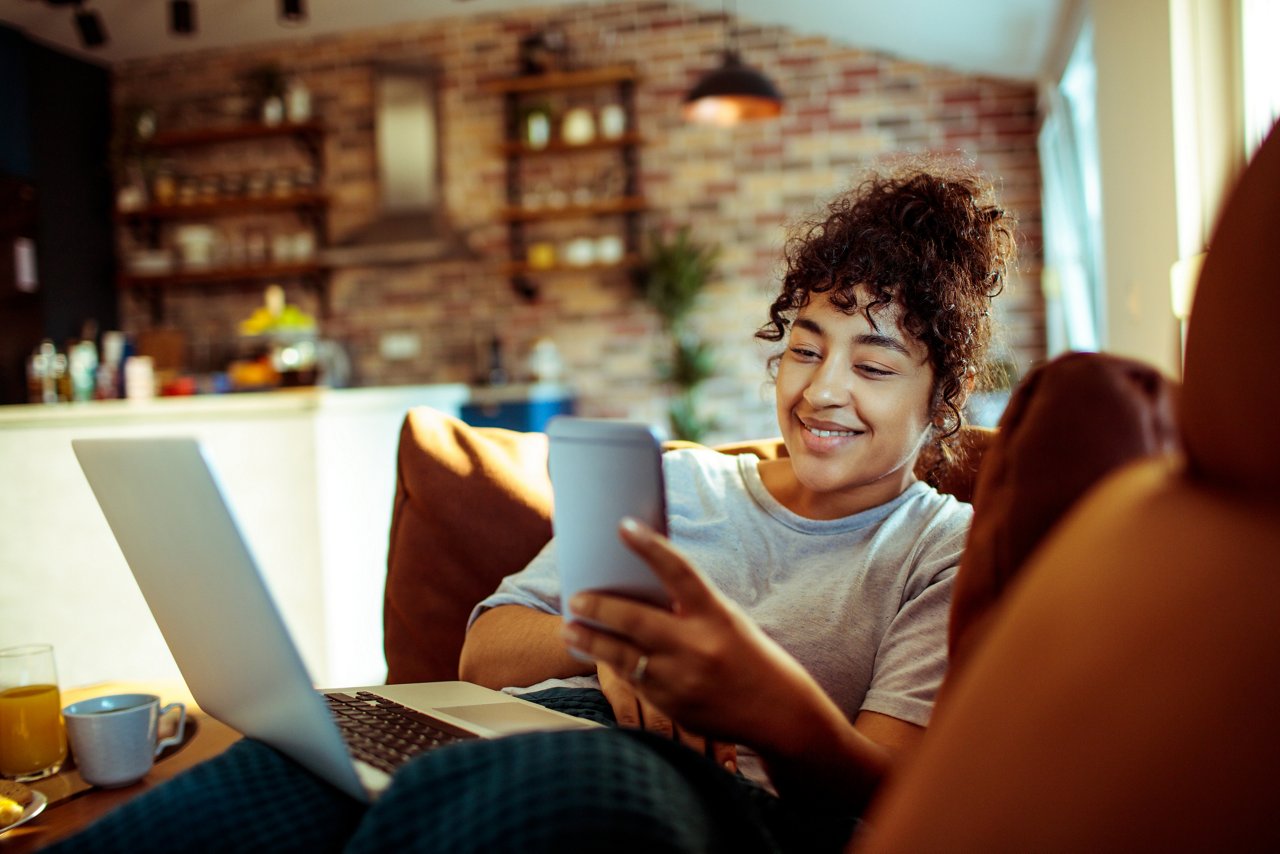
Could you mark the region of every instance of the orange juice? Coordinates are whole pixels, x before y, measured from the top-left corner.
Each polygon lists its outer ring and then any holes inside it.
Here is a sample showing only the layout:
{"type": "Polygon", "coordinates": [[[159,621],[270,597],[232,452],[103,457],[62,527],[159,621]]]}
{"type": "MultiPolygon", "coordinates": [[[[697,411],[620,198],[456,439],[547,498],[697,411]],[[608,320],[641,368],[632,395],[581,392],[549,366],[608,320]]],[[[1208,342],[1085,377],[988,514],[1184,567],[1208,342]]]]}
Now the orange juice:
{"type": "Polygon", "coordinates": [[[0,776],[20,777],[61,765],[67,754],[67,744],[58,688],[54,685],[38,684],[0,690],[0,776]]]}

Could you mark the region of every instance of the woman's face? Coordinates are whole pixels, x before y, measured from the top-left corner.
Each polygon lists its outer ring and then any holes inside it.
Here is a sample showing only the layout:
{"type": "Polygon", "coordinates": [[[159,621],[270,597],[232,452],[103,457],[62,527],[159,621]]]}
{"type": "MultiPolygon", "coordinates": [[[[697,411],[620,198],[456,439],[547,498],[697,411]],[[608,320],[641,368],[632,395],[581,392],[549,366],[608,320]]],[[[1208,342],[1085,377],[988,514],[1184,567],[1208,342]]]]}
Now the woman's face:
{"type": "MultiPolygon", "coordinates": [[[[817,294],[796,315],[778,368],[776,390],[778,420],[795,475],[794,493],[786,503],[795,511],[813,518],[837,518],[890,501],[914,482],[914,462],[929,433],[934,374],[926,346],[900,328],[901,307],[893,303],[873,309],[874,327],[862,310],[850,315],[833,307],[825,294],[817,294]]],[[[858,300],[864,304],[868,295],[860,291],[858,300]]]]}

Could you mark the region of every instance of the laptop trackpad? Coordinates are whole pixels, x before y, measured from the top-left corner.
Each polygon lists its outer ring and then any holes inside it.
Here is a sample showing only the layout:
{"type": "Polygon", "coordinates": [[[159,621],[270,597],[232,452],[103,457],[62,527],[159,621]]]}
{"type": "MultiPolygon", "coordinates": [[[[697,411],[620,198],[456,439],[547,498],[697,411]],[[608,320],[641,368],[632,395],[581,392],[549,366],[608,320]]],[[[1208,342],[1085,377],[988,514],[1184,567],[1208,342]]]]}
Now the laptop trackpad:
{"type": "Polygon", "coordinates": [[[527,703],[487,703],[487,704],[435,707],[435,711],[499,734],[505,734],[541,730],[593,728],[598,725],[590,721],[577,719],[527,703]]]}

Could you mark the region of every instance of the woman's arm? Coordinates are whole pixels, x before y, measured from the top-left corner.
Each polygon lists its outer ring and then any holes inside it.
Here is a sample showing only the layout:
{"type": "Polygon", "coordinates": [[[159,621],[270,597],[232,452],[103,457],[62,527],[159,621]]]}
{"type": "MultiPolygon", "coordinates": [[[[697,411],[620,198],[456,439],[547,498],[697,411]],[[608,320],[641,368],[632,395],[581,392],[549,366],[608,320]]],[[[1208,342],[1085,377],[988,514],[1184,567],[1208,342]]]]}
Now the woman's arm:
{"type": "Polygon", "coordinates": [[[625,674],[635,672],[642,654],[646,662],[636,693],[689,727],[718,740],[749,744],[761,753],[780,792],[833,797],[855,806],[868,800],[899,752],[912,746],[921,728],[895,718],[863,712],[853,724],[801,665],[766,634],[739,608],[709,585],[664,537],[636,524],[623,524],[622,538],[655,569],[677,604],[673,613],[618,597],[585,594],[574,599],[573,611],[609,628],[608,633],[591,630],[577,623],[563,627],[568,644],[625,674]]]}
{"type": "Polygon", "coordinates": [[[477,618],[467,633],[461,653],[459,667],[459,678],[495,689],[512,686],[529,686],[547,679],[595,673],[594,664],[576,659],[568,653],[560,636],[562,617],[519,605],[502,605],[487,610],[477,618]]]}

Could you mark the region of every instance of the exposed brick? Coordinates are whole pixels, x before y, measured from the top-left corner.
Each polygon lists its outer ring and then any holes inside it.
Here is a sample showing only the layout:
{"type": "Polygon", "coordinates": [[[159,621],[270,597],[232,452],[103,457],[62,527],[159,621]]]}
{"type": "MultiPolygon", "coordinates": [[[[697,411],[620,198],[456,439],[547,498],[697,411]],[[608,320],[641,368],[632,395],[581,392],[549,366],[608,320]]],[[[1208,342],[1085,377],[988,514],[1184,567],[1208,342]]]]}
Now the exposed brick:
{"type": "MultiPolygon", "coordinates": [[[[1003,200],[1023,222],[1020,270],[1009,285],[1005,337],[1024,366],[1043,358],[1044,320],[1038,288],[1040,231],[1035,86],[936,69],[751,21],[736,22],[745,61],[769,75],[788,97],[782,121],[723,129],[686,126],[678,108],[689,88],[719,61],[727,23],[723,14],[679,3],[643,1],[580,5],[559,20],[583,66],[631,62],[644,72],[635,96],[642,135],[641,181],[650,201],[645,228],[693,225],[695,239],[723,247],[717,276],[694,321],[716,346],[720,375],[707,386],[708,407],[721,419],[717,440],[777,433],[765,364],[770,349],[754,340],[778,283],[786,227],[852,181],[862,167],[896,148],[960,151],[1003,180],[1003,200]]],[[[572,372],[584,414],[662,419],[667,391],[653,363],[665,349],[654,313],[638,300],[626,275],[584,272],[541,279],[537,301],[522,303],[499,273],[508,235],[496,213],[505,203],[505,167],[498,150],[503,123],[501,98],[481,90],[482,82],[516,73],[517,39],[546,25],[546,11],[462,14],[456,17],[247,48],[203,51],[121,64],[114,78],[116,104],[154,103],[168,127],[238,120],[239,82],[247,70],[272,60],[290,67],[311,89],[314,108],[331,130],[326,146],[329,231],[338,238],[365,224],[377,212],[370,75],[376,61],[429,62],[443,70],[441,98],[446,201],[451,218],[465,233],[476,260],[334,271],[330,292],[334,313],[324,331],[344,341],[365,384],[474,381],[491,335],[498,333],[517,372],[534,340],[554,339],[572,372]],[[380,334],[390,329],[418,332],[423,352],[411,362],[384,362],[377,351],[380,334]]],[[[198,344],[206,368],[241,351],[234,324],[261,303],[260,287],[174,292],[166,296],[167,316],[198,344]]],[[[610,158],[607,153],[528,165],[527,177],[570,192],[594,181],[610,158]]],[[[187,168],[226,173],[260,168],[267,151],[245,146],[201,153],[187,168]]],[[[557,242],[579,233],[598,234],[615,224],[609,220],[548,226],[544,234],[557,242]]],[[[134,332],[149,322],[146,300],[126,294],[120,298],[125,327],[134,332]]],[[[314,312],[315,296],[290,283],[289,299],[314,312]]],[[[600,95],[583,92],[555,100],[563,109],[573,98],[598,107],[600,95]]]]}

